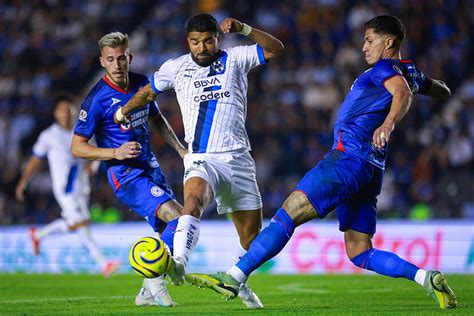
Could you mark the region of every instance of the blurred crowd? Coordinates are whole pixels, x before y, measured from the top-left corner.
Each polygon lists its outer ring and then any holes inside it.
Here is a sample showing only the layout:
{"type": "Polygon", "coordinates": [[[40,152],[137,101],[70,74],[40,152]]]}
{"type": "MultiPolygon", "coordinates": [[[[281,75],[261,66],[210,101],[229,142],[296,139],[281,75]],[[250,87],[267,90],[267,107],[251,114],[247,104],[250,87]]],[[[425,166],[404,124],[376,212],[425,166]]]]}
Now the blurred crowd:
{"type": "MultiPolygon", "coordinates": [[[[458,1],[346,1],[342,0],[232,1],[206,0],[194,1],[70,0],[39,0],[35,1],[3,1],[0,7],[0,164],[0,224],[47,222],[58,215],[59,210],[51,193],[51,183],[46,169],[34,178],[28,189],[29,202],[22,204],[14,200],[14,188],[39,132],[51,123],[50,109],[54,93],[65,90],[77,97],[77,106],[102,73],[99,66],[97,41],[105,33],[117,30],[131,34],[133,58],[131,70],[151,75],[166,60],[187,52],[184,25],[190,15],[208,11],[220,21],[231,16],[275,35],[286,45],[284,55],[267,65],[252,71],[249,78],[247,126],[257,166],[257,175],[267,217],[272,215],[305,172],[313,167],[333,143],[332,127],[338,108],[355,78],[367,68],[362,55],[363,23],[375,15],[395,14],[404,21],[408,34],[404,44],[403,57],[414,60],[418,67],[430,77],[444,80],[451,89],[452,97],[445,102],[422,96],[416,96],[408,116],[398,125],[390,141],[389,155],[382,193],[379,198],[379,218],[474,218],[474,174],[473,157],[474,133],[474,60],[468,56],[474,56],[474,13],[472,0],[458,1]]],[[[92,201],[95,220],[137,219],[116,201],[106,181],[103,166],[91,180],[93,189],[92,201]]],[[[182,161],[155,133],[152,137],[153,149],[177,195],[178,201],[182,201],[182,161]]],[[[159,95],[158,103],[180,138],[184,139],[181,118],[174,92],[159,95]]],[[[248,40],[240,35],[225,35],[221,47],[248,44],[248,40]]],[[[216,213],[211,210],[205,216],[214,217],[216,213]]]]}

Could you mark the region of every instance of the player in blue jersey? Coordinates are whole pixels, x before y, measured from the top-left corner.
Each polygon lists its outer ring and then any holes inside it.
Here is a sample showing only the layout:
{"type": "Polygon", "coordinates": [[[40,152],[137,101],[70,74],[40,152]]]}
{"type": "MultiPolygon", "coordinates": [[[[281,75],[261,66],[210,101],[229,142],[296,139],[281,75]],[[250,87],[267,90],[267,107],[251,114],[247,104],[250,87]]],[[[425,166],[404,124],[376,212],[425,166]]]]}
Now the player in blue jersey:
{"type": "Polygon", "coordinates": [[[317,166],[307,173],[274,216],[267,227],[262,231],[252,243],[246,255],[230,270],[211,275],[199,274],[189,274],[185,278],[193,284],[208,287],[230,298],[235,297],[240,283],[245,281],[252,272],[283,249],[291,237],[296,227],[317,217],[322,218],[335,209],[344,237],[347,255],[354,265],[384,275],[409,279],[426,288],[442,309],[456,307],[457,303],[456,296],[449,287],[443,274],[435,270],[426,271],[402,259],[395,254],[373,248],[371,240],[376,231],[376,208],[377,196],[380,192],[387,151],[387,144],[396,125],[406,114],[411,104],[414,93],[418,93],[443,98],[450,96],[450,91],[444,83],[438,80],[431,79],[416,69],[413,61],[401,59],[400,47],[405,35],[405,28],[400,20],[393,16],[378,16],[365,23],[365,33],[363,49],[366,61],[371,67],[356,79],[340,108],[334,129],[334,143],[332,149],[317,166]]]}
{"type": "MultiPolygon", "coordinates": [[[[115,124],[113,117],[118,107],[126,103],[139,89],[148,84],[148,78],[143,75],[129,72],[129,66],[133,57],[130,51],[128,36],[118,32],[113,32],[102,37],[99,42],[100,52],[100,62],[106,73],[90,91],[82,104],[72,142],[71,149],[74,156],[92,160],[106,160],[108,181],[118,199],[146,220],[156,232],[161,233],[161,238],[172,251],[174,231],[182,208],[175,200],[174,194],[168,185],[157,160],[150,148],[148,125],[149,118],[155,124],[161,136],[169,144],[183,157],[187,151],[179,141],[155,102],[151,102],[141,109],[132,113],[129,120],[120,125],[115,124]],[[98,146],[91,145],[88,141],[94,134],[98,146]]],[[[163,276],[153,279],[144,279],[144,284],[135,301],[136,305],[155,305],[170,306],[174,304],[166,289],[163,276]]]]}

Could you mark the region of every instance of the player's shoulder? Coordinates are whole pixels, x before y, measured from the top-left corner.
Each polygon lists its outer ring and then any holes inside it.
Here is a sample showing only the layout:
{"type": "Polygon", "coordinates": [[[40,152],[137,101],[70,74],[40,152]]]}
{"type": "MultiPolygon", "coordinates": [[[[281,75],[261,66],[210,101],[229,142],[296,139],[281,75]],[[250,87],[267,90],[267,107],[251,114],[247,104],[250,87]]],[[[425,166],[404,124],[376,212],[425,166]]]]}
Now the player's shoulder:
{"type": "Polygon", "coordinates": [[[373,69],[372,67],[373,72],[380,72],[384,73],[389,72],[395,72],[401,74],[399,75],[403,75],[403,65],[400,64],[400,60],[394,59],[381,59],[374,64],[373,69]]]}
{"type": "Polygon", "coordinates": [[[101,101],[105,98],[105,94],[107,94],[109,90],[109,87],[105,81],[101,78],[93,87],[85,97],[81,107],[82,109],[87,110],[95,103],[96,103],[100,105],[103,103],[101,101]]]}
{"type": "Polygon", "coordinates": [[[142,87],[148,84],[149,83],[149,79],[146,75],[138,73],[133,72],[129,72],[129,77],[131,84],[140,87],[142,87]]]}
{"type": "Polygon", "coordinates": [[[51,137],[58,133],[58,130],[59,126],[57,123],[53,123],[40,132],[38,139],[42,139],[47,140],[53,138],[51,137]]]}

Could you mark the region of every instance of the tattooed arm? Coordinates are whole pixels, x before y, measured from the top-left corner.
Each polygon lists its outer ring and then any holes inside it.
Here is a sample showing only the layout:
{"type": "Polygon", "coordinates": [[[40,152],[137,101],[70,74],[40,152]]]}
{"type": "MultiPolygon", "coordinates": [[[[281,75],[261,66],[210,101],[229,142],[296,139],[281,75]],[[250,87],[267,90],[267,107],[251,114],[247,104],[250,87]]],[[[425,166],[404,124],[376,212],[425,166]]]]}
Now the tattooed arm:
{"type": "Polygon", "coordinates": [[[114,115],[114,119],[115,123],[119,124],[124,122],[126,117],[132,112],[145,106],[149,103],[153,102],[157,98],[157,94],[153,91],[150,84],[147,84],[134,95],[124,106],[119,108],[114,115]]]}

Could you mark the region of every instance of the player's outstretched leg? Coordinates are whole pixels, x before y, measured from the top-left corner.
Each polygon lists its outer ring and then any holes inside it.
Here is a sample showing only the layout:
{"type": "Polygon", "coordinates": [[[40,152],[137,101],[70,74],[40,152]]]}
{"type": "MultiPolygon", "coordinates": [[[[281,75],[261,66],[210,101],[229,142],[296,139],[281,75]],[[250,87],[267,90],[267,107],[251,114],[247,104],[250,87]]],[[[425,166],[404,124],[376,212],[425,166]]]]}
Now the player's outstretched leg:
{"type": "Polygon", "coordinates": [[[455,294],[448,284],[445,276],[440,271],[434,270],[427,271],[423,287],[427,290],[428,294],[438,303],[441,309],[451,308],[455,308],[457,305],[457,299],[455,294]]]}
{"type": "Polygon", "coordinates": [[[238,295],[241,283],[236,280],[230,275],[224,272],[218,272],[215,274],[199,274],[201,273],[187,274],[186,277],[186,281],[191,284],[200,288],[202,287],[211,289],[222,295],[226,299],[235,299],[238,295]]]}

